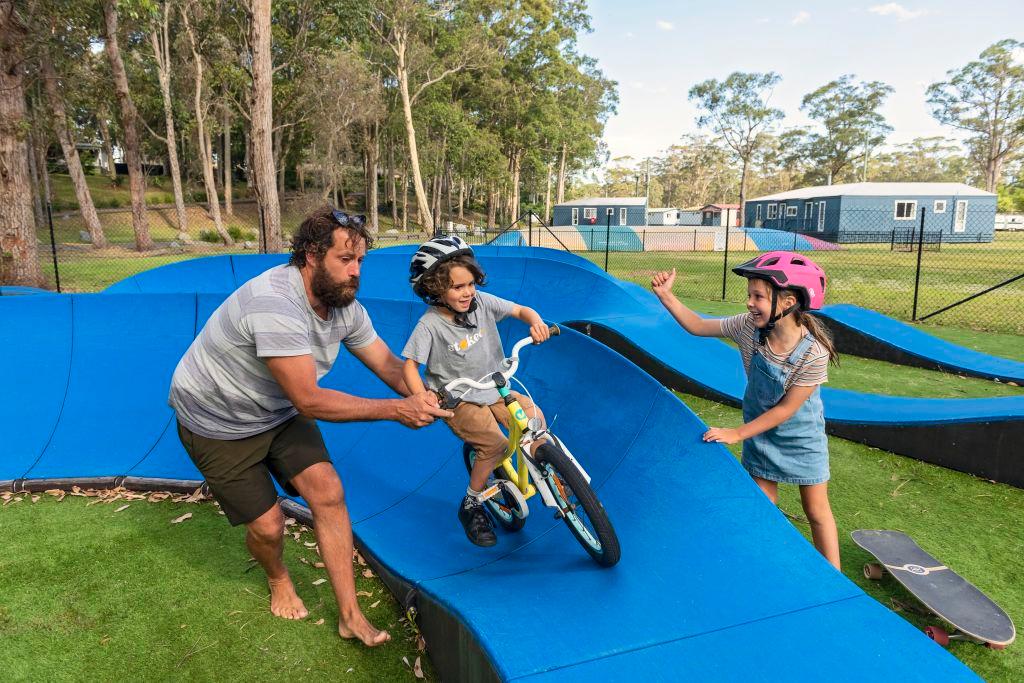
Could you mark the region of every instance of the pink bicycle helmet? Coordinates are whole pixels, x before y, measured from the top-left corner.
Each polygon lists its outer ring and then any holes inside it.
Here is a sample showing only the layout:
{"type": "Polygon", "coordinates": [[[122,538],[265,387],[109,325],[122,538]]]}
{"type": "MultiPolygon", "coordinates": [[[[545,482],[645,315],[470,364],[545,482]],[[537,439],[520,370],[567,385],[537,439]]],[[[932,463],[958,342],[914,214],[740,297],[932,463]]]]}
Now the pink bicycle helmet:
{"type": "Polygon", "coordinates": [[[800,299],[803,310],[819,310],[824,305],[827,278],[823,269],[807,257],[797,253],[784,251],[771,251],[733,268],[733,272],[747,278],[757,278],[767,280],[776,287],[795,291],[800,299]]]}

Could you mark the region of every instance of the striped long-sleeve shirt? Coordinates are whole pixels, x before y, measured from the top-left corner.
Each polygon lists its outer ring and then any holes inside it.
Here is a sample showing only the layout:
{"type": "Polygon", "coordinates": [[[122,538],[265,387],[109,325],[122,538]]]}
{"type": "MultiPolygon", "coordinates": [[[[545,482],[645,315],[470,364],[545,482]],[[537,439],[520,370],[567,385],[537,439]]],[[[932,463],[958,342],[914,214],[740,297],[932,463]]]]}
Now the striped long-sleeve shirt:
{"type": "MultiPolygon", "coordinates": [[[[802,359],[798,361],[789,376],[785,387],[786,391],[792,386],[814,386],[828,382],[827,372],[829,359],[828,353],[819,341],[815,340],[802,359]]],[[[721,320],[722,334],[736,342],[740,350],[745,370],[749,373],[751,360],[756,344],[757,328],[750,313],[742,313],[721,320]]],[[[760,352],[766,361],[778,366],[785,366],[788,362],[789,351],[778,354],[770,347],[770,343],[760,347],[760,352]]]]}

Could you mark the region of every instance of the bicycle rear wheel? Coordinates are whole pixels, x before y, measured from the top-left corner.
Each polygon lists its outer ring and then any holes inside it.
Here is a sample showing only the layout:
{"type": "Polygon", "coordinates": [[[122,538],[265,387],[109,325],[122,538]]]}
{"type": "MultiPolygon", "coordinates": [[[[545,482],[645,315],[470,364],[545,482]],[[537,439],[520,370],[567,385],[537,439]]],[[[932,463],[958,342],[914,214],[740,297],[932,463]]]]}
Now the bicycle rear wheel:
{"type": "Polygon", "coordinates": [[[541,472],[555,497],[564,519],[571,532],[595,562],[604,567],[614,566],[620,560],[620,545],[613,527],[602,504],[581,472],[561,449],[550,441],[536,449],[536,456],[541,472]]]}
{"type": "MultiPolygon", "coordinates": [[[[522,509],[515,498],[502,492],[487,500],[484,504],[499,524],[506,530],[512,532],[519,531],[524,527],[528,511],[522,509]]],[[[475,450],[469,444],[463,443],[463,457],[467,472],[471,472],[476,458],[475,450]]],[[[492,476],[493,480],[507,480],[503,468],[495,469],[492,476]]],[[[493,482],[489,478],[488,485],[493,482]]],[[[513,485],[510,481],[509,485],[513,485]]]]}

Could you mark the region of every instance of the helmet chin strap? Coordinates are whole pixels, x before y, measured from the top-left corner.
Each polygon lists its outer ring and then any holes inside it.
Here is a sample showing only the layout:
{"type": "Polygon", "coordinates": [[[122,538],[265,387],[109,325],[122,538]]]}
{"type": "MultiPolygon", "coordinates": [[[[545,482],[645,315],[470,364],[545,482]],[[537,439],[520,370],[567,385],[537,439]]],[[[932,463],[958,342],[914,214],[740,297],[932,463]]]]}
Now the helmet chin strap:
{"type": "Polygon", "coordinates": [[[468,318],[469,314],[473,313],[478,307],[478,303],[475,295],[471,301],[468,311],[460,312],[451,307],[447,302],[443,302],[443,305],[454,314],[454,321],[456,325],[468,329],[474,329],[478,326],[469,322],[468,318]]]}
{"type": "MultiPolygon", "coordinates": [[[[769,334],[775,329],[777,321],[793,312],[797,308],[798,304],[793,304],[782,311],[777,315],[771,315],[765,328],[759,330],[758,340],[760,345],[766,345],[769,334]]],[[[778,300],[778,295],[776,287],[772,286],[771,307],[771,311],[775,311],[778,300]]]]}

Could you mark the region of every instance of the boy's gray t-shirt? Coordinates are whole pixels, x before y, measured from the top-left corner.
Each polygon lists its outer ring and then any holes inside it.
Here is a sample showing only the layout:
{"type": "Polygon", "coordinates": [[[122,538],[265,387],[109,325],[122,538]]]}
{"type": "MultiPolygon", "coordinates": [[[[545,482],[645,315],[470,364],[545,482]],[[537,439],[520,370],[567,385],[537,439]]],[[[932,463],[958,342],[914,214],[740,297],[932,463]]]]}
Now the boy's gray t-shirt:
{"type": "MultiPolygon", "coordinates": [[[[512,302],[480,291],[476,293],[477,309],[468,316],[468,321],[476,326],[472,329],[456,325],[432,306],[419,320],[403,350],[403,356],[425,366],[425,383],[428,388],[438,390],[454,379],[464,377],[479,379],[500,369],[500,361],[505,358],[497,328],[497,322],[509,316],[516,305],[512,302]]],[[[501,397],[495,389],[485,390],[472,389],[461,397],[465,401],[487,406],[499,401],[501,397]]]]}

